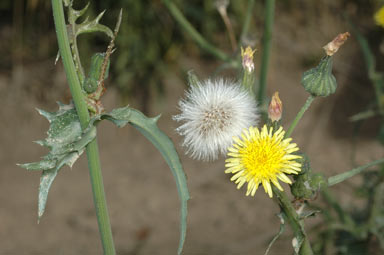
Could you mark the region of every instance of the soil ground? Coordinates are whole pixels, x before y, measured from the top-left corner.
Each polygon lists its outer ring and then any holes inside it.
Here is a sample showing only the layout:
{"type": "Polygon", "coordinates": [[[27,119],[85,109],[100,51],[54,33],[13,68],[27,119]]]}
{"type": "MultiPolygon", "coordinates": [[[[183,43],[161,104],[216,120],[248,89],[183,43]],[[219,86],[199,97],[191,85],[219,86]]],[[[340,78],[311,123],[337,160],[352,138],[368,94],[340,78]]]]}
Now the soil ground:
{"type": "MultiPolygon", "coordinates": [[[[37,225],[37,195],[40,173],[28,172],[16,166],[16,163],[36,161],[47,151],[31,141],[43,139],[49,123],[37,113],[35,107],[54,112],[58,108],[53,101],[66,99],[61,95],[66,93],[65,77],[60,66],[53,66],[53,58],[43,63],[36,63],[15,71],[14,79],[4,72],[0,77],[0,115],[2,120],[0,124],[0,254],[101,254],[102,250],[93,205],[86,159],[82,157],[71,170],[65,166],[51,188],[45,214],[37,225]],[[49,89],[50,100],[43,102],[28,93],[47,75],[52,85],[49,89]]],[[[132,127],[119,129],[108,123],[101,123],[98,129],[98,137],[105,188],[116,247],[119,254],[159,255],[176,253],[179,233],[179,202],[173,178],[159,152],[132,127]]],[[[165,80],[167,100],[152,102],[149,115],[154,116],[162,113],[159,123],[160,128],[168,134],[176,144],[187,175],[191,198],[189,202],[188,227],[184,255],[230,255],[263,254],[270,240],[279,228],[278,207],[260,188],[255,197],[245,197],[245,189],[237,190],[224,173],[224,158],[211,163],[197,162],[183,155],[183,149],[179,146],[181,139],[174,130],[176,123],[171,120],[171,116],[177,113],[177,102],[183,94],[185,81],[173,73],[165,80]]],[[[375,141],[378,121],[374,120],[365,123],[356,141],[355,162],[351,160],[353,129],[348,117],[364,109],[364,105],[372,94],[371,84],[367,81],[359,49],[355,39],[351,38],[335,57],[334,70],[339,86],[335,95],[315,101],[293,134],[293,139],[310,158],[313,169],[328,176],[348,170],[357,164],[362,164],[384,156],[384,148],[375,141]]],[[[289,17],[277,12],[268,82],[268,96],[278,89],[284,105],[284,126],[287,127],[308,96],[300,85],[301,73],[309,68],[302,66],[303,59],[311,55],[321,56],[323,46],[337,34],[348,30],[344,21],[335,13],[327,13],[319,17],[315,24],[301,24],[299,19],[296,24],[289,17]],[[311,30],[317,26],[316,34],[311,30]]],[[[193,69],[200,78],[208,77],[218,64],[201,64],[202,60],[181,58],[179,63],[186,69],[193,69]]],[[[349,184],[340,184],[333,188],[341,205],[348,208],[356,201],[349,184]]],[[[288,229],[276,243],[269,254],[292,254],[291,233],[288,229]]],[[[110,89],[103,101],[108,110],[118,106],[119,99],[116,91],[110,89]]],[[[355,177],[350,182],[360,184],[360,177],[355,177]]],[[[307,219],[309,227],[319,220],[307,219]]]]}

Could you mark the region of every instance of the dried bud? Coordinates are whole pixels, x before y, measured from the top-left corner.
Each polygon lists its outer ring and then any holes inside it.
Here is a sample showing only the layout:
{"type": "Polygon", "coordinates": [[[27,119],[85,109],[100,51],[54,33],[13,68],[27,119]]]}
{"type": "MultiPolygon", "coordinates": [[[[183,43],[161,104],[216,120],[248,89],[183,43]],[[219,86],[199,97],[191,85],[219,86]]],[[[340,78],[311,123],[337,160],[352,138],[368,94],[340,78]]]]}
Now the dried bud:
{"type": "Polygon", "coordinates": [[[279,97],[279,93],[277,92],[276,91],[272,97],[272,98],[268,108],[268,117],[273,121],[278,121],[281,119],[283,107],[282,102],[279,97]]]}
{"type": "Polygon", "coordinates": [[[333,54],[337,52],[341,45],[343,45],[350,35],[349,31],[344,33],[340,34],[333,39],[333,40],[323,47],[323,48],[328,56],[332,56],[333,54]]]}
{"type": "Polygon", "coordinates": [[[250,73],[253,72],[254,68],[253,55],[256,51],[256,49],[254,50],[252,50],[252,48],[248,46],[245,50],[242,47],[241,49],[242,61],[242,65],[245,70],[250,73]]]}

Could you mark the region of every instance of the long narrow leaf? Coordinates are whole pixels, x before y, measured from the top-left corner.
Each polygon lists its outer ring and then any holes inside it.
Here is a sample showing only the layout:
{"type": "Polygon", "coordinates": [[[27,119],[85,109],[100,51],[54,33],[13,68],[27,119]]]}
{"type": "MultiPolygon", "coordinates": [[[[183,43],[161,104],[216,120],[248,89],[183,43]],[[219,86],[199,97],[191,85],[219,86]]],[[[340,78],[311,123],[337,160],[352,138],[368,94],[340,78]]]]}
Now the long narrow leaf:
{"type": "Polygon", "coordinates": [[[181,204],[180,227],[180,237],[178,250],[178,254],[181,254],[186,235],[187,221],[187,202],[190,197],[188,191],[186,177],[181,164],[180,160],[173,144],[169,137],[158,128],[156,123],[160,116],[153,118],[149,118],[139,111],[128,107],[122,107],[124,108],[119,108],[112,111],[108,114],[103,114],[92,120],[91,123],[101,119],[106,119],[111,121],[120,127],[121,127],[129,123],[141,132],[160,152],[169,166],[175,179],[181,204]]]}

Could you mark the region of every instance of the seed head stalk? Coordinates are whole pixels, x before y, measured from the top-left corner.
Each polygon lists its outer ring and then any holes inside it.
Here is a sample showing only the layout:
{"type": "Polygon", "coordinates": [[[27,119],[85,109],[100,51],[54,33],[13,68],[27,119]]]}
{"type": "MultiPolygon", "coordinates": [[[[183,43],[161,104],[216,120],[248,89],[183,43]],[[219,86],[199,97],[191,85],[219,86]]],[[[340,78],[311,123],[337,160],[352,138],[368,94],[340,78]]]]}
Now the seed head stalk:
{"type": "MultiPolygon", "coordinates": [[[[83,130],[88,126],[90,118],[86,104],[82,93],[78,75],[75,68],[70,48],[66,27],[62,0],[52,0],[52,6],[55,25],[59,49],[72,96],[80,121],[83,130]]],[[[106,202],[101,171],[97,142],[96,139],[87,145],[86,149],[94,201],[95,207],[104,254],[115,254],[115,249],[111,229],[106,202]]]]}

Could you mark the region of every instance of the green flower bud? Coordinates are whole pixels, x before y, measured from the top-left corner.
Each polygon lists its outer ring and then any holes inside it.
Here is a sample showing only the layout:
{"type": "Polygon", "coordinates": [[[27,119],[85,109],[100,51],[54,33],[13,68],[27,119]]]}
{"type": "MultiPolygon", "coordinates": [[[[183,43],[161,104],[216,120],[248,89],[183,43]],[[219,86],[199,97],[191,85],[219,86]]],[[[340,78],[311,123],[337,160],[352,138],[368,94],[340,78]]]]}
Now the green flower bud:
{"type": "Polygon", "coordinates": [[[326,56],[322,58],[318,66],[307,71],[303,75],[301,82],[307,92],[308,92],[314,96],[321,96],[326,97],[335,92],[337,87],[337,83],[335,78],[332,73],[332,67],[333,61],[332,56],[326,56]]]}

